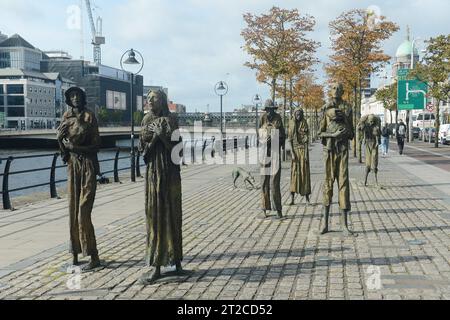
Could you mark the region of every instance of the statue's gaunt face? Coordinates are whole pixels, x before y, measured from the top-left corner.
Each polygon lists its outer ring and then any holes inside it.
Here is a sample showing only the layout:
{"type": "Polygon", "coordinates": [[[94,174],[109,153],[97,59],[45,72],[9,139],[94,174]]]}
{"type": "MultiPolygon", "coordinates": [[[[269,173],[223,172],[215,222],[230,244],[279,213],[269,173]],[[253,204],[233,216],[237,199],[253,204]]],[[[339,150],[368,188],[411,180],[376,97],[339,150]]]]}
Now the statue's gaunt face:
{"type": "Polygon", "coordinates": [[[70,94],[70,99],[71,103],[74,108],[78,108],[79,109],[83,107],[81,104],[82,102],[82,96],[80,92],[75,91],[70,94]]]}
{"type": "Polygon", "coordinates": [[[153,113],[153,114],[158,115],[162,112],[162,103],[160,95],[159,96],[156,92],[152,92],[148,97],[148,102],[149,106],[153,113]]]}
{"type": "Polygon", "coordinates": [[[296,121],[302,121],[304,117],[304,112],[301,110],[299,110],[295,112],[295,117],[296,121]]]}
{"type": "Polygon", "coordinates": [[[332,86],[330,91],[332,98],[337,99],[341,99],[344,93],[342,84],[336,83],[335,82],[332,86]]]}

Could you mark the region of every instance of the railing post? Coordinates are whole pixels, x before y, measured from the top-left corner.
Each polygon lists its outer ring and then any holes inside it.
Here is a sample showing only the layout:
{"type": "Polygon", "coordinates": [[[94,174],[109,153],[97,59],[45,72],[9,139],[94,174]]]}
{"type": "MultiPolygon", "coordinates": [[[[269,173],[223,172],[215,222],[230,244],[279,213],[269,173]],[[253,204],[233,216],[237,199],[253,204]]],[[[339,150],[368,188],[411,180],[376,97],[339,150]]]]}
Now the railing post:
{"type": "Polygon", "coordinates": [[[182,155],[182,165],[184,166],[186,165],[185,158],[186,158],[185,153],[186,148],[187,144],[187,142],[186,140],[183,144],[182,155]]]}
{"type": "Polygon", "coordinates": [[[191,139],[191,163],[194,164],[195,164],[195,147],[197,139],[194,143],[194,145],[192,140],[191,139]]]}
{"type": "Polygon", "coordinates": [[[9,194],[9,174],[11,163],[14,159],[13,157],[9,157],[5,165],[3,180],[2,196],[3,200],[3,208],[6,210],[13,210],[10,199],[9,194]]]}
{"type": "Polygon", "coordinates": [[[207,145],[207,140],[205,140],[202,147],[202,161],[204,162],[206,159],[205,152],[207,145]]]}
{"type": "Polygon", "coordinates": [[[215,158],[215,152],[216,144],[216,140],[214,136],[211,140],[212,146],[211,154],[211,158],[215,158]]]}
{"type": "Polygon", "coordinates": [[[50,195],[52,199],[58,198],[56,187],[56,182],[55,184],[56,178],[55,180],[56,172],[56,165],[59,154],[57,153],[55,153],[53,157],[51,169],[50,174],[50,195]]]}
{"type": "Polygon", "coordinates": [[[120,148],[118,148],[116,154],[114,164],[114,181],[115,183],[119,183],[120,182],[119,178],[118,165],[120,152],[120,148]]]}
{"type": "Polygon", "coordinates": [[[138,149],[136,159],[136,166],[135,164],[136,172],[136,176],[138,177],[142,177],[140,167],[140,161],[141,153],[138,149]]]}

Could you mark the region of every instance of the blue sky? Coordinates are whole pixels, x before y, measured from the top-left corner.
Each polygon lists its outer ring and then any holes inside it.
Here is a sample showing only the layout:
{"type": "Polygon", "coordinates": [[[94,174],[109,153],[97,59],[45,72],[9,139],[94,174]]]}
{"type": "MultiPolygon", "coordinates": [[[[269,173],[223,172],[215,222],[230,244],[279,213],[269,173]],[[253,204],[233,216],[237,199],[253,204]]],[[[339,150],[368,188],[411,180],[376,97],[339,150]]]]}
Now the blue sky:
{"type": "MultiPolygon", "coordinates": [[[[248,58],[241,48],[243,41],[239,33],[244,26],[242,16],[244,12],[263,13],[274,5],[285,8],[296,8],[315,17],[317,21],[316,29],[310,36],[322,44],[316,55],[324,63],[329,53],[329,22],[345,10],[353,8],[367,8],[374,5],[379,7],[382,14],[399,24],[402,29],[385,43],[385,52],[394,56],[397,47],[405,37],[407,24],[409,24],[414,35],[423,39],[440,34],[448,34],[450,30],[449,16],[450,2],[445,0],[398,0],[394,1],[336,0],[284,0],[280,1],[260,0],[91,0],[97,8],[95,14],[103,17],[103,30],[107,43],[103,48],[103,63],[118,68],[121,55],[127,48],[135,48],[143,53],[146,63],[143,73],[146,84],[168,86],[171,100],[187,105],[189,111],[206,111],[208,103],[211,111],[219,110],[219,100],[212,89],[220,79],[228,82],[230,90],[224,101],[226,110],[231,110],[243,104],[250,104],[254,95],[258,93],[265,98],[269,97],[269,88],[256,82],[254,72],[242,66],[248,58]]],[[[69,16],[67,11],[70,6],[79,4],[79,0],[0,0],[0,32],[9,35],[18,33],[41,50],[61,49],[67,51],[76,59],[81,55],[80,31],[66,26],[69,16]]],[[[92,61],[92,47],[90,43],[90,30],[84,9],[84,45],[86,58],[92,61]]],[[[323,78],[322,65],[317,65],[318,76],[323,78]]]]}

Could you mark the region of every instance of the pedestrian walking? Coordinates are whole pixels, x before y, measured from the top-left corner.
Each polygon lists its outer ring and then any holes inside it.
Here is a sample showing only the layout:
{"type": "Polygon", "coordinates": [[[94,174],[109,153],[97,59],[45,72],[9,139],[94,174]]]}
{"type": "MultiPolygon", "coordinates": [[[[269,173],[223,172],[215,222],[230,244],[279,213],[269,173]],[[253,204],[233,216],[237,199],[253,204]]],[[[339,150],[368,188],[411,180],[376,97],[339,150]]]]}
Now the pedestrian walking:
{"type": "Polygon", "coordinates": [[[390,137],[392,133],[392,132],[387,123],[386,122],[384,126],[382,129],[381,136],[381,140],[382,152],[383,156],[387,156],[389,152],[390,141],[390,137]]]}
{"type": "Polygon", "coordinates": [[[402,119],[400,121],[397,127],[396,134],[399,151],[399,155],[403,155],[405,142],[406,136],[407,128],[402,119]]]}

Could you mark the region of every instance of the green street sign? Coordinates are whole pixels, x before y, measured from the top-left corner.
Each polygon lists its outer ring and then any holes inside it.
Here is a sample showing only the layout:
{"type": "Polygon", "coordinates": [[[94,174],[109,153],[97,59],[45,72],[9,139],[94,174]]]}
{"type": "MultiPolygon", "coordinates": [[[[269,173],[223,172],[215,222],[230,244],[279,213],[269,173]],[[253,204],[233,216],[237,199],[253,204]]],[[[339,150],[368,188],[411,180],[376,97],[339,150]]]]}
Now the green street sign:
{"type": "Polygon", "coordinates": [[[398,72],[398,110],[423,110],[426,108],[427,102],[428,87],[426,83],[418,80],[409,76],[410,69],[400,69],[398,72]]]}

